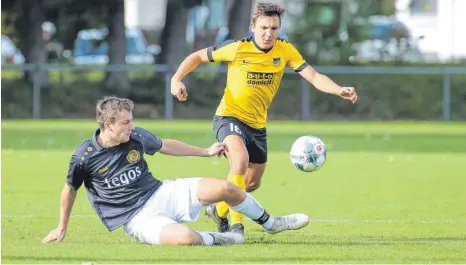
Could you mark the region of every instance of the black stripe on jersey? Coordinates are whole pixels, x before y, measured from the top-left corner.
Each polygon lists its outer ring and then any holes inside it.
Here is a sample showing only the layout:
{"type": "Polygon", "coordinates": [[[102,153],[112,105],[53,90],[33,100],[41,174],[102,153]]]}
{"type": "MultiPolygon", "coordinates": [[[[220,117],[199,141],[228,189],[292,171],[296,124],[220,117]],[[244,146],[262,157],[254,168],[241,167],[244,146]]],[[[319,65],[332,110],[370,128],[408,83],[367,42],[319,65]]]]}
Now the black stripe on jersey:
{"type": "Polygon", "coordinates": [[[213,55],[212,57],[212,52],[217,50],[229,44],[236,42],[238,40],[225,40],[225,41],[219,44],[216,44],[210,47],[208,47],[207,51],[207,55],[210,62],[214,62],[213,55]]]}
{"type": "Polygon", "coordinates": [[[277,37],[277,40],[281,41],[285,43],[289,43],[286,39],[279,37],[277,37]]]}
{"type": "Polygon", "coordinates": [[[258,45],[253,37],[250,37],[253,43],[257,49],[265,53],[267,53],[273,49],[273,45],[271,48],[265,49],[262,48],[258,45]]]}
{"type": "Polygon", "coordinates": [[[295,70],[296,73],[298,73],[308,66],[310,65],[306,62],[304,63],[295,70]]]}
{"type": "Polygon", "coordinates": [[[212,54],[213,47],[208,47],[207,51],[207,55],[210,62],[214,62],[214,60],[212,54]]]}
{"type": "Polygon", "coordinates": [[[238,39],[238,41],[245,42],[251,42],[253,37],[254,36],[248,36],[250,37],[245,37],[238,39]]]}

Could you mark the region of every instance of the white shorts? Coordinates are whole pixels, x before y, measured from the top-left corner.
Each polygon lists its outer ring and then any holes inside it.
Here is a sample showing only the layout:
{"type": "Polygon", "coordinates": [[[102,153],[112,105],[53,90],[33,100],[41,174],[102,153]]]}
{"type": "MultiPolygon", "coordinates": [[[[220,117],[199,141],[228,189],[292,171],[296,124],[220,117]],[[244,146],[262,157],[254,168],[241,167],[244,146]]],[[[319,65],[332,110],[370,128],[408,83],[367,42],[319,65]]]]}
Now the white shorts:
{"type": "Polygon", "coordinates": [[[174,180],[164,180],[161,186],[144,205],[140,211],[124,226],[124,230],[127,235],[134,238],[135,240],[143,243],[159,245],[161,243],[159,238],[164,226],[171,224],[196,221],[200,217],[200,212],[203,206],[200,202],[197,196],[197,188],[200,178],[182,178],[174,180]]]}

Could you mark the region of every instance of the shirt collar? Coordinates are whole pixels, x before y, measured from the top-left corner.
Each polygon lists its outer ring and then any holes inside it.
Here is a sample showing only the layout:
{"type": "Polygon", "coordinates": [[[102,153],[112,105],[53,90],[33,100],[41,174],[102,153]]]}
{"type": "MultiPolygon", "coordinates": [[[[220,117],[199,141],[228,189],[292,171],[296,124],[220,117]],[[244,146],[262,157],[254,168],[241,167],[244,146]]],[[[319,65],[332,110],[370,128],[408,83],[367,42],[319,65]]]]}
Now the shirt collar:
{"type": "Polygon", "coordinates": [[[254,36],[251,36],[251,39],[255,47],[259,50],[265,53],[267,53],[272,50],[274,46],[270,47],[272,48],[264,49],[260,48],[256,41],[255,40],[254,36]]]}
{"type": "Polygon", "coordinates": [[[100,128],[98,128],[94,133],[91,140],[92,143],[95,147],[97,151],[100,151],[104,149],[99,143],[98,144],[97,138],[100,133],[100,128]]]}

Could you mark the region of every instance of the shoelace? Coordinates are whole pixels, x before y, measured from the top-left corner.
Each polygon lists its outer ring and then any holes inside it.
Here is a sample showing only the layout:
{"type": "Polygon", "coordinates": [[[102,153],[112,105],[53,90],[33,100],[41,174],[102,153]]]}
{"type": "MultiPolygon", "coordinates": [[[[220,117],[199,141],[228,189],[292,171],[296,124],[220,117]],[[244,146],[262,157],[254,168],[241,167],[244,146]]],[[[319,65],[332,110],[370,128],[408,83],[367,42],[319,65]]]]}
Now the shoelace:
{"type": "Polygon", "coordinates": [[[297,223],[297,218],[294,216],[288,216],[284,217],[277,217],[275,221],[276,223],[277,221],[277,225],[274,224],[274,225],[273,229],[275,230],[279,228],[283,228],[287,229],[292,228],[295,226],[293,225],[297,223]]]}

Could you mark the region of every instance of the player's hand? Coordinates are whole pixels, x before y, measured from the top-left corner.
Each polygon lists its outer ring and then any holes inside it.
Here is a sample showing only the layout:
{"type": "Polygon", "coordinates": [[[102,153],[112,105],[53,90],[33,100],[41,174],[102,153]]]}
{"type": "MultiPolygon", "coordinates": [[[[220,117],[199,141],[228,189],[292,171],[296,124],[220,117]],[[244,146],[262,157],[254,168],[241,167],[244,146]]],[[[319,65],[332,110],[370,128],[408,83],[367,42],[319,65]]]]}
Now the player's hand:
{"type": "Polygon", "coordinates": [[[171,82],[171,94],[175,97],[180,101],[186,101],[188,96],[185,85],[181,81],[172,79],[171,82]]]}
{"type": "Polygon", "coordinates": [[[212,156],[216,155],[219,157],[220,157],[227,151],[227,147],[226,144],[218,142],[216,143],[214,143],[211,147],[207,149],[207,156],[211,157],[212,156]]]}
{"type": "Polygon", "coordinates": [[[49,232],[49,233],[41,242],[41,243],[58,242],[62,242],[64,239],[66,234],[66,230],[61,230],[58,228],[57,228],[53,230],[49,232]]]}
{"type": "Polygon", "coordinates": [[[340,97],[344,98],[342,99],[350,100],[353,104],[357,101],[358,97],[354,87],[342,87],[342,89],[340,92],[340,97]]]}

